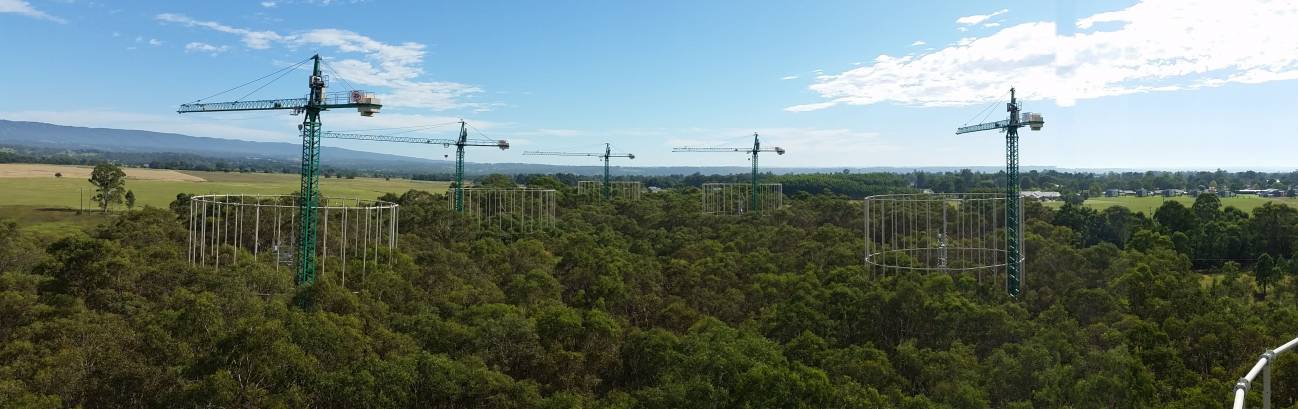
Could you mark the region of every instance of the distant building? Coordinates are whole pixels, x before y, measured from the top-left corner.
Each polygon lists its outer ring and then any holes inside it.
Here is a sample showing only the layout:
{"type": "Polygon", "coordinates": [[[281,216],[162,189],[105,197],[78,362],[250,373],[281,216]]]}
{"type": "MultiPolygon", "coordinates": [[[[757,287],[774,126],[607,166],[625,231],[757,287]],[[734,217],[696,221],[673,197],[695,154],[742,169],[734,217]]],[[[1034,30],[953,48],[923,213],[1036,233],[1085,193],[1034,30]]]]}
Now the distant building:
{"type": "Polygon", "coordinates": [[[1162,196],[1167,197],[1173,197],[1185,195],[1187,191],[1180,189],[1161,189],[1159,192],[1162,196]]]}
{"type": "Polygon", "coordinates": [[[1142,188],[1135,190],[1136,197],[1146,197],[1150,195],[1150,194],[1149,190],[1142,188]]]}
{"type": "Polygon", "coordinates": [[[1021,197],[1027,197],[1034,198],[1041,201],[1051,201],[1062,200],[1062,196],[1060,192],[1046,191],[1020,191],[1021,197]]]}
{"type": "Polygon", "coordinates": [[[1117,197],[1122,196],[1122,191],[1118,189],[1107,189],[1104,193],[1105,198],[1106,197],[1117,197]]]}

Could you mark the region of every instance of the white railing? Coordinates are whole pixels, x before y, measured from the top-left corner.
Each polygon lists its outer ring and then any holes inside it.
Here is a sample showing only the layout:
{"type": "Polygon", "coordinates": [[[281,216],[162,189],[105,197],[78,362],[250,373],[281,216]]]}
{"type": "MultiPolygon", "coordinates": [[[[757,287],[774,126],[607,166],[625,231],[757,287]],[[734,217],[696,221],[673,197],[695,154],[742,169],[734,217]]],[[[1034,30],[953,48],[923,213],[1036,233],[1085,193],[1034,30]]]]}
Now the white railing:
{"type": "Polygon", "coordinates": [[[1250,369],[1246,375],[1238,380],[1233,391],[1234,398],[1233,409],[1244,409],[1246,396],[1251,387],[1252,383],[1260,373],[1263,377],[1263,409],[1271,409],[1271,382],[1272,364],[1277,356],[1289,350],[1298,345],[1298,339],[1294,339],[1274,349],[1264,352],[1258,362],[1250,369]]]}

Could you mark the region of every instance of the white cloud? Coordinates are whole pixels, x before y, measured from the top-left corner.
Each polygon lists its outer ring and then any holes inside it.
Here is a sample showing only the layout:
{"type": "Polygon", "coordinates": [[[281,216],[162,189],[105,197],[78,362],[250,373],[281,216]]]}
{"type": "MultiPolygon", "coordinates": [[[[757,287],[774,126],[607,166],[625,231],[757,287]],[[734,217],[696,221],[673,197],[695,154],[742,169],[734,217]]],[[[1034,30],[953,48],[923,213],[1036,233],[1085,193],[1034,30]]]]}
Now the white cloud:
{"type": "Polygon", "coordinates": [[[925,41],[921,40],[916,40],[909,45],[912,46],[922,46],[927,44],[925,41]]]}
{"type": "Polygon", "coordinates": [[[225,45],[217,46],[200,42],[191,42],[185,45],[185,51],[187,52],[206,53],[214,55],[228,51],[229,47],[225,45]]]}
{"type": "Polygon", "coordinates": [[[800,77],[796,75],[789,75],[781,78],[781,80],[792,80],[797,79],[800,77]]]}
{"type": "Polygon", "coordinates": [[[385,106],[420,108],[439,110],[466,108],[483,111],[499,105],[465,101],[466,97],[484,92],[479,87],[453,82],[420,80],[424,72],[422,66],[426,52],[423,44],[412,42],[389,44],[352,31],[336,29],[315,29],[293,34],[282,34],[271,31],[259,31],[229,26],[217,22],[196,20],[183,15],[166,13],[155,16],[160,21],[210,29],[216,31],[240,36],[245,45],[254,49],[266,49],[278,44],[291,48],[303,47],[308,48],[328,47],[345,54],[358,54],[363,57],[326,60],[337,76],[353,84],[391,89],[388,93],[379,93],[385,106]]]}
{"type": "Polygon", "coordinates": [[[535,134],[541,136],[564,137],[573,137],[585,135],[586,134],[583,130],[569,129],[563,129],[541,128],[534,131],[535,134]]]}
{"type": "Polygon", "coordinates": [[[792,106],[785,108],[786,111],[793,112],[805,112],[818,110],[828,108],[838,104],[835,102],[823,102],[817,103],[804,104],[792,106]]]}
{"type": "Polygon", "coordinates": [[[148,40],[148,44],[152,46],[158,46],[162,45],[162,41],[155,38],[152,38],[148,40]]]}
{"type": "Polygon", "coordinates": [[[787,107],[788,111],[806,111],[827,108],[839,104],[866,105],[884,102],[921,106],[968,105],[1003,99],[1008,87],[1017,86],[1026,99],[1050,99],[1065,107],[1078,100],[1137,93],[1195,89],[1237,83],[1258,83],[1298,78],[1298,39],[1298,2],[1251,0],[1225,2],[1206,0],[1147,0],[1125,9],[1093,15],[1076,21],[1077,33],[1059,34],[1054,22],[1032,22],[1009,26],[983,38],[971,39],[923,55],[898,57],[882,55],[869,65],[821,77],[809,88],[829,101],[787,107]]]}
{"type": "Polygon", "coordinates": [[[241,28],[237,28],[210,21],[198,21],[183,15],[168,13],[164,13],[156,16],[157,20],[185,25],[191,27],[202,27],[220,32],[239,35],[246,46],[255,49],[264,49],[269,48],[272,42],[284,40],[284,38],[275,32],[269,31],[255,31],[241,28]]]}
{"type": "Polygon", "coordinates": [[[36,9],[26,1],[22,0],[0,0],[0,13],[13,13],[33,18],[51,21],[65,25],[68,21],[36,9]]]}
{"type": "Polygon", "coordinates": [[[989,23],[983,24],[983,27],[991,28],[998,27],[1002,25],[1000,22],[992,22],[994,23],[989,23]]]}
{"type": "Polygon", "coordinates": [[[276,1],[263,1],[259,4],[263,7],[268,8],[273,8],[277,6],[277,5],[276,1]]]}
{"type": "Polygon", "coordinates": [[[988,20],[993,17],[1007,13],[1009,9],[1003,9],[984,15],[974,15],[961,17],[956,20],[956,24],[967,25],[975,25],[988,20]]]}

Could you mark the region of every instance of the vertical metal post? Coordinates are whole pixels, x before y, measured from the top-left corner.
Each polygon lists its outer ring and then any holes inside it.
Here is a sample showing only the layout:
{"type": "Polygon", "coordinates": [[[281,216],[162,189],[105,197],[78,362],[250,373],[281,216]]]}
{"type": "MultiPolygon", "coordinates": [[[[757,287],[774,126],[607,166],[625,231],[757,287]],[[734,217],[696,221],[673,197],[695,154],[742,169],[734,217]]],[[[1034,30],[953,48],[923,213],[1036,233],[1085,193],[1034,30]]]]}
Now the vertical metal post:
{"type": "Polygon", "coordinates": [[[748,212],[757,212],[758,198],[757,194],[758,182],[758,156],[760,149],[760,143],[756,131],[754,134],[754,143],[752,153],[752,170],[750,192],[750,202],[748,212]]]}
{"type": "Polygon", "coordinates": [[[261,199],[259,195],[256,199],[255,208],[255,215],[254,222],[255,226],[254,231],[254,260],[259,260],[258,256],[259,254],[259,241],[260,219],[260,205],[261,199]]]}
{"type": "Polygon", "coordinates": [[[343,212],[341,229],[341,236],[340,244],[342,268],[342,277],[341,284],[345,289],[345,282],[347,267],[348,245],[347,241],[348,233],[348,219],[349,209],[344,207],[343,212]]]}
{"type": "Polygon", "coordinates": [[[189,204],[188,214],[188,225],[189,229],[188,233],[187,250],[188,259],[193,265],[194,259],[194,227],[195,229],[194,220],[194,203],[191,196],[189,204]]]}
{"type": "Polygon", "coordinates": [[[605,143],[606,147],[603,157],[604,164],[603,185],[603,195],[605,200],[607,201],[611,200],[610,169],[610,164],[611,148],[609,143],[605,143]]]}
{"type": "Polygon", "coordinates": [[[279,206],[278,202],[275,206],[275,239],[274,252],[276,271],[278,274],[280,267],[280,257],[283,252],[280,233],[281,227],[280,204],[279,206]]]}
{"type": "Polygon", "coordinates": [[[1271,386],[1271,379],[1274,354],[1272,351],[1268,351],[1271,357],[1267,359],[1267,363],[1263,370],[1263,409],[1271,409],[1271,397],[1272,393],[1271,386]]]}
{"type": "Polygon", "coordinates": [[[456,168],[454,199],[454,210],[458,213],[463,213],[463,201],[464,183],[463,179],[464,169],[464,149],[467,138],[466,122],[460,120],[461,128],[458,140],[456,145],[457,149],[456,168]]]}

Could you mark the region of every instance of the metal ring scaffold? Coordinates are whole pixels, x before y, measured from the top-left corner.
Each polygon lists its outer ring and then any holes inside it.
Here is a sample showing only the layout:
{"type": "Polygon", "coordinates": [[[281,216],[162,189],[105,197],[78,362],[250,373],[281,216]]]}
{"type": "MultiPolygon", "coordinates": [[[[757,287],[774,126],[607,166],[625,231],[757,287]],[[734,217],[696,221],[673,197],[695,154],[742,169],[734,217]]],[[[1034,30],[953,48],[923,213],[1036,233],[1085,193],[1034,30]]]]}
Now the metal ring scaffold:
{"type": "MultiPolygon", "coordinates": [[[[614,198],[621,198],[627,200],[638,200],[643,192],[643,188],[641,182],[635,181],[612,181],[610,184],[610,196],[614,198]]],[[[579,196],[588,197],[599,197],[602,193],[602,181],[578,181],[577,187],[579,196]]]]}
{"type": "MultiPolygon", "coordinates": [[[[477,220],[481,227],[494,227],[505,233],[518,234],[529,234],[539,232],[555,226],[555,218],[557,203],[556,191],[552,189],[528,188],[463,188],[464,215],[477,220]]],[[[453,209],[454,199],[447,201],[453,209]]]]}
{"type": "Polygon", "coordinates": [[[883,274],[904,271],[973,272],[980,281],[989,278],[998,282],[1002,281],[1008,259],[1005,247],[1005,195],[998,193],[927,193],[923,194],[898,194],[871,196],[864,199],[865,246],[865,263],[883,274]]]}
{"type": "Polygon", "coordinates": [[[742,214],[751,210],[759,212],[770,211],[780,208],[783,204],[782,184],[776,183],[765,183],[757,185],[756,199],[757,207],[749,210],[752,202],[752,183],[703,183],[702,188],[702,208],[704,214],[742,214]]]}
{"type": "MultiPolygon", "coordinates": [[[[190,263],[198,265],[227,266],[239,263],[244,256],[252,260],[274,262],[277,270],[283,266],[292,272],[296,248],[294,233],[298,222],[299,197],[295,195],[214,194],[192,196],[189,201],[188,236],[188,250],[190,263]]],[[[350,198],[320,197],[316,220],[318,236],[316,248],[320,275],[326,274],[326,268],[332,266],[340,273],[340,281],[345,287],[349,265],[359,261],[362,277],[380,262],[391,264],[390,252],[398,246],[399,204],[384,201],[350,198]]]]}
{"type": "Polygon", "coordinates": [[[1262,375],[1263,379],[1262,402],[1262,408],[1267,409],[1272,408],[1272,375],[1274,363],[1278,356],[1298,347],[1298,339],[1294,339],[1274,349],[1263,352],[1258,360],[1242,378],[1238,379],[1232,391],[1233,400],[1232,409],[1245,409],[1247,396],[1252,387],[1253,382],[1257,380],[1258,375],[1262,375]]]}

